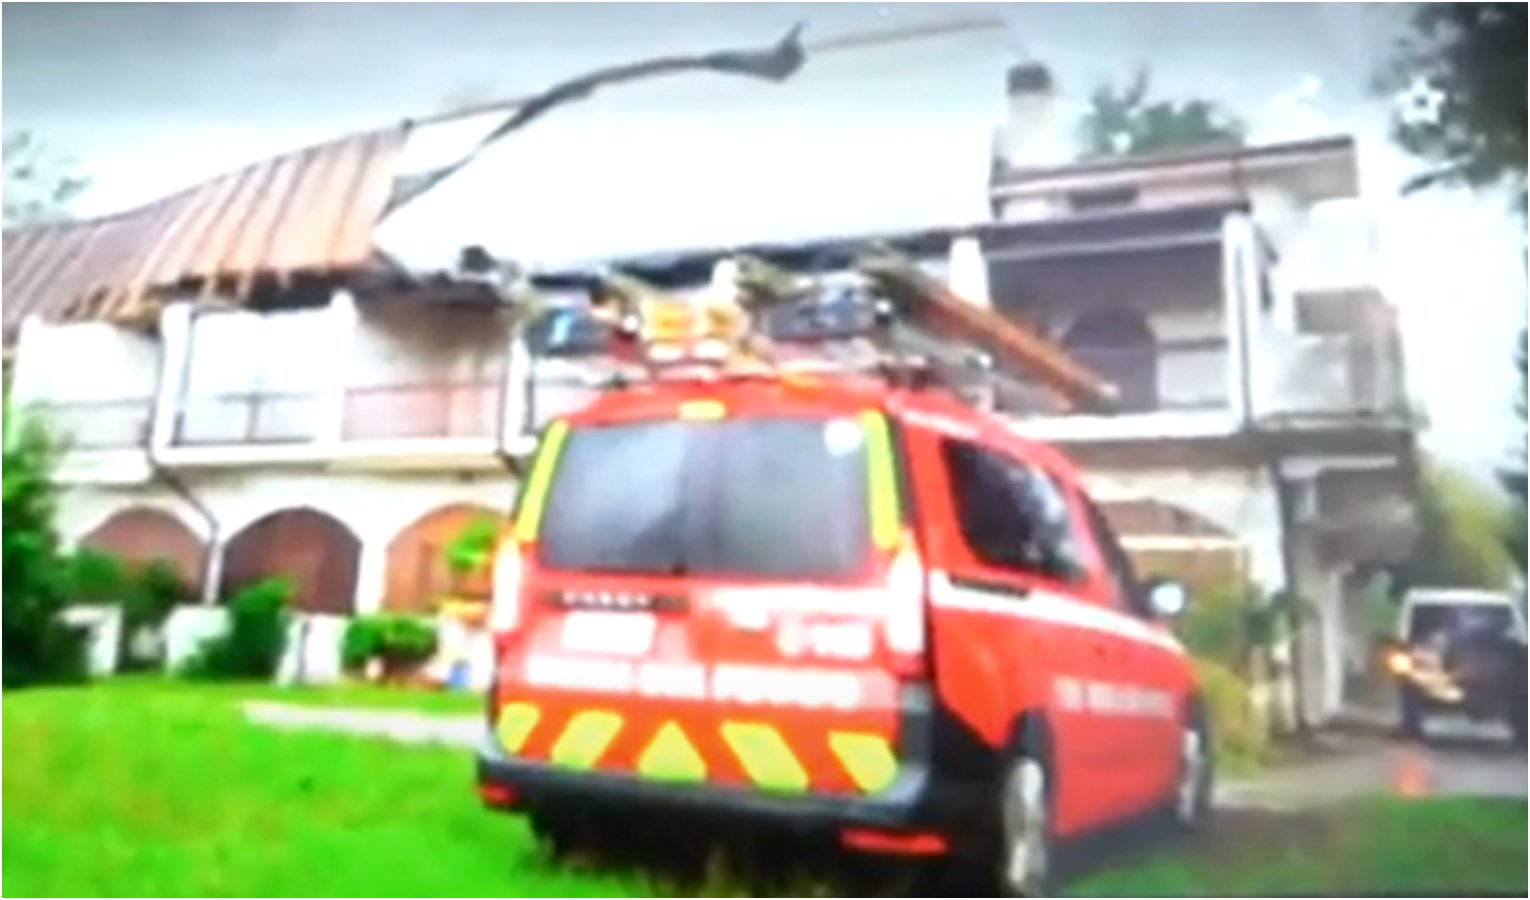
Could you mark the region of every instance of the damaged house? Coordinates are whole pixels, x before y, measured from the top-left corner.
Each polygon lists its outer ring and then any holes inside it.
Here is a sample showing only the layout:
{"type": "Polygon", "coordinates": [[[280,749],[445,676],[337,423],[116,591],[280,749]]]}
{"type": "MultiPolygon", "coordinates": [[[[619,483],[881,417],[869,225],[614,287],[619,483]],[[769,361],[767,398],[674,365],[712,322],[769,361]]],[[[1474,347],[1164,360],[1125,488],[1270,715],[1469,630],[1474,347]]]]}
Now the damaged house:
{"type": "MultiPolygon", "coordinates": [[[[379,249],[374,233],[410,180],[401,160],[414,133],[405,126],[352,136],[261,162],[127,213],[4,235],[4,331],[16,350],[12,400],[41,407],[74,438],[58,475],[66,485],[60,524],[66,539],[136,558],[169,558],[202,598],[171,629],[172,656],[216,623],[216,599],[270,572],[292,575],[302,624],[292,669],[311,681],[339,676],[338,639],[348,617],[375,610],[432,613],[444,598],[487,600],[487,575],[462,576],[445,564],[445,544],[480,515],[503,515],[515,497],[518,452],[528,431],[587,392],[578,364],[552,365],[528,386],[501,291],[479,272],[409,273],[379,249]]],[[[1359,201],[1357,150],[1349,138],[1080,164],[1036,154],[1050,123],[1047,87],[1012,79],[1011,120],[990,188],[991,221],[880,236],[962,295],[1057,345],[1121,391],[1118,411],[1017,416],[1013,427],[1056,444],[1080,463],[1141,567],[1187,578],[1246,577],[1270,591],[1291,588],[1318,611],[1295,654],[1300,707],[1310,721],[1334,714],[1345,702],[1346,675],[1364,662],[1364,626],[1355,597],[1365,568],[1407,552],[1415,422],[1406,394],[1395,313],[1376,288],[1371,226],[1359,201]]],[[[677,290],[701,283],[729,246],[615,261],[616,266],[677,290]]],[[[847,265],[837,242],[749,247],[764,259],[822,270],[847,265]]],[[[580,294],[578,272],[539,275],[543,292],[580,294]]]]}

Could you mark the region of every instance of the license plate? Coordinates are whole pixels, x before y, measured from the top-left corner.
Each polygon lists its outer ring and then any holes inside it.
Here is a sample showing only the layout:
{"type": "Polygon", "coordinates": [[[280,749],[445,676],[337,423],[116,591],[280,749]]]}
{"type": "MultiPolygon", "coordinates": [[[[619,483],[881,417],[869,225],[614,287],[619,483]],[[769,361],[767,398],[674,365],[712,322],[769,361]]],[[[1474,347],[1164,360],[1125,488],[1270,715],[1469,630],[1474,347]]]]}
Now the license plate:
{"type": "Polygon", "coordinates": [[[652,649],[657,624],[654,615],[645,613],[590,611],[571,611],[566,614],[563,621],[562,636],[564,648],[569,651],[635,656],[645,654],[652,649]]]}

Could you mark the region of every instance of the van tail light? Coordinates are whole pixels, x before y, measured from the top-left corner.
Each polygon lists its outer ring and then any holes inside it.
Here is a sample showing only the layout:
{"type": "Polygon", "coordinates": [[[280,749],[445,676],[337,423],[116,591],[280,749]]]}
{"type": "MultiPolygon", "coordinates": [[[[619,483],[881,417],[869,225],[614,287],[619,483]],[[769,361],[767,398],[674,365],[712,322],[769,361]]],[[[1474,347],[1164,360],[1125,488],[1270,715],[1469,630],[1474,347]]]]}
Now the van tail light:
{"type": "Polygon", "coordinates": [[[496,637],[515,631],[521,623],[523,600],[523,573],[524,565],[521,546],[516,540],[506,540],[501,546],[494,566],[492,603],[488,623],[490,632],[496,637]]]}
{"type": "Polygon", "coordinates": [[[910,677],[921,677],[927,673],[927,653],[926,603],[928,580],[926,568],[911,538],[905,536],[887,571],[886,580],[887,601],[884,622],[884,637],[896,673],[910,677]]]}

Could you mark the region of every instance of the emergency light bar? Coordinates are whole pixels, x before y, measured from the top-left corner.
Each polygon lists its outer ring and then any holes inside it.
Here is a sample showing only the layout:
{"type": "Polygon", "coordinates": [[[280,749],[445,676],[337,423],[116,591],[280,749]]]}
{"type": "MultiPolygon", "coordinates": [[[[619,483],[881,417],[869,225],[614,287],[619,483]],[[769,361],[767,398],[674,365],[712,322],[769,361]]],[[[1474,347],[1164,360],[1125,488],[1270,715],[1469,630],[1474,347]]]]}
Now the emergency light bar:
{"type": "Polygon", "coordinates": [[[715,263],[710,286],[698,293],[671,295],[622,272],[599,274],[590,307],[549,310],[527,323],[525,334],[533,355],[615,363],[611,384],[630,383],[633,364],[649,379],[802,372],[882,375],[911,384],[942,384],[974,404],[1016,413],[1060,411],[1078,396],[1106,402],[1116,390],[1070,359],[1061,349],[991,311],[972,305],[891,252],[881,249],[864,257],[856,272],[830,279],[799,275],[751,257],[732,257],[715,263]]]}

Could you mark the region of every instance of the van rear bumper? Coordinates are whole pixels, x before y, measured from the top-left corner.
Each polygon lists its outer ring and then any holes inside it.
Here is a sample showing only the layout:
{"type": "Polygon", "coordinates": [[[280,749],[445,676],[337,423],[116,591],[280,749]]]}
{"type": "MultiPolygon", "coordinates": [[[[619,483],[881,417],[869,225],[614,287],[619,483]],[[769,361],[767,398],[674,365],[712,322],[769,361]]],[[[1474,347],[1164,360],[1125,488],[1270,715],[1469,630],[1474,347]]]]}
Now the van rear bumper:
{"type": "Polygon", "coordinates": [[[958,821],[961,802],[954,791],[939,791],[925,766],[906,764],[892,785],[875,795],[775,794],[737,787],[667,784],[618,773],[568,770],[544,763],[506,757],[492,744],[480,749],[477,761],[478,784],[508,790],[516,808],[559,807],[572,808],[629,807],[778,826],[794,830],[831,830],[850,826],[897,830],[947,829],[958,821]]]}
{"type": "Polygon", "coordinates": [[[716,818],[811,831],[856,827],[889,830],[937,830],[947,834],[973,827],[980,811],[990,807],[980,769],[967,770],[965,778],[954,778],[948,767],[937,769],[932,741],[939,712],[927,685],[906,685],[900,694],[899,772],[892,784],[874,794],[776,793],[743,786],[678,784],[651,780],[627,773],[568,769],[545,762],[508,755],[488,733],[478,749],[476,771],[481,796],[506,798],[495,805],[534,810],[538,808],[640,807],[703,818],[716,818]]]}

